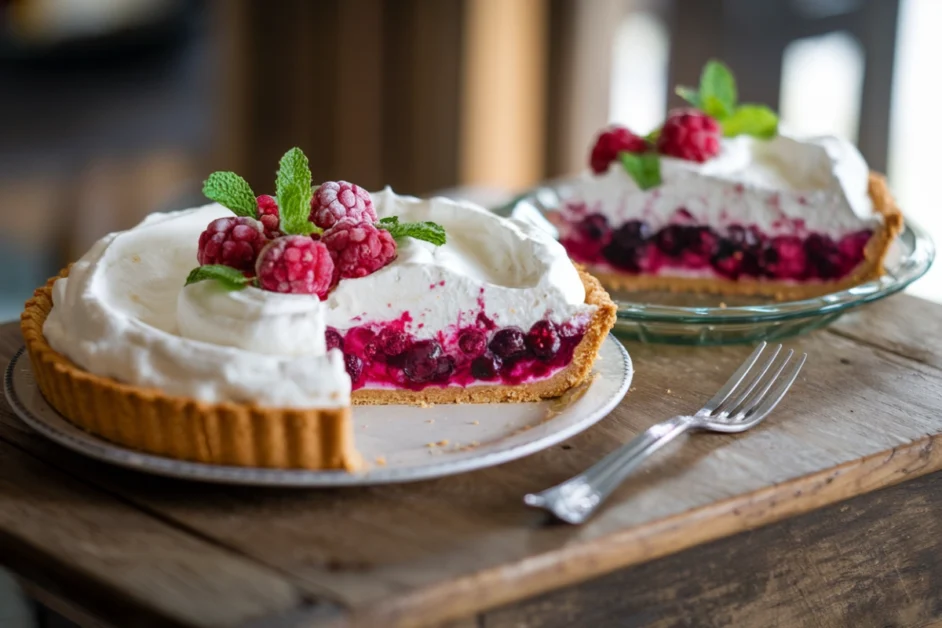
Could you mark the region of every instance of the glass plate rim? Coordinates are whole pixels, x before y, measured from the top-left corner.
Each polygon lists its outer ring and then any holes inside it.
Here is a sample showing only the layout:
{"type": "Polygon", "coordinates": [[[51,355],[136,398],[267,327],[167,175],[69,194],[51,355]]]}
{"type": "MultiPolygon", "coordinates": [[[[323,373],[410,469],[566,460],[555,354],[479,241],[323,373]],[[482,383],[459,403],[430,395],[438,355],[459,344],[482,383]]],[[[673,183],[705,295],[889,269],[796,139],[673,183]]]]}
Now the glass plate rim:
{"type": "MultiPolygon", "coordinates": [[[[896,241],[903,249],[895,267],[882,277],[845,289],[812,298],[763,304],[725,307],[664,305],[613,299],[618,307],[617,318],[623,322],[640,322],[727,325],[794,320],[836,314],[888,297],[904,289],[926,273],[934,262],[935,246],[926,229],[908,217],[904,217],[904,226],[896,241]]],[[[558,202],[565,187],[572,179],[558,179],[530,189],[516,196],[506,203],[491,210],[508,218],[521,203],[527,203],[544,215],[550,210],[545,203],[548,193],[558,202]]]]}

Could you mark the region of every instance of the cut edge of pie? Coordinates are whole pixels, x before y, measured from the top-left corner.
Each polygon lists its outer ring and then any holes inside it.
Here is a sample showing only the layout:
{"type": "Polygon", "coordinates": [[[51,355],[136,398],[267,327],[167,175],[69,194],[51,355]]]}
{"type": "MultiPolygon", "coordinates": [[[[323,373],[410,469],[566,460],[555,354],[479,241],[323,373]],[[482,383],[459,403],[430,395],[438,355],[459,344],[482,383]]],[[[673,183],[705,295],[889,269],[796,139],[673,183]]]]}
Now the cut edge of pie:
{"type": "MultiPolygon", "coordinates": [[[[68,267],[37,290],[26,303],[21,318],[21,327],[36,383],[48,403],[65,418],[82,429],[125,447],[160,456],[217,465],[291,469],[361,469],[364,463],[355,448],[350,406],[335,408],[282,409],[230,402],[212,403],[167,394],[158,389],[130,385],[83,370],[48,344],[42,330],[52,306],[52,286],[57,279],[68,276],[68,267]]],[[[471,402],[522,402],[557,397],[586,380],[603,341],[615,323],[616,307],[597,279],[579,269],[586,293],[586,303],[598,306],[568,366],[549,378],[532,384],[434,388],[417,391],[393,389],[361,389],[351,394],[353,404],[423,404],[471,402]]]]}
{"type": "Polygon", "coordinates": [[[590,272],[598,278],[605,287],[616,290],[640,291],[644,290],[746,296],[766,296],[781,300],[797,300],[814,297],[845,289],[882,276],[885,272],[883,264],[891,244],[903,228],[903,217],[882,175],[870,172],[868,189],[875,211],[883,217],[882,224],[875,229],[864,249],[864,260],[848,275],[836,280],[807,283],[797,283],[741,278],[734,280],[715,277],[683,277],[667,275],[634,275],[609,271],[589,267],[590,272]]]}

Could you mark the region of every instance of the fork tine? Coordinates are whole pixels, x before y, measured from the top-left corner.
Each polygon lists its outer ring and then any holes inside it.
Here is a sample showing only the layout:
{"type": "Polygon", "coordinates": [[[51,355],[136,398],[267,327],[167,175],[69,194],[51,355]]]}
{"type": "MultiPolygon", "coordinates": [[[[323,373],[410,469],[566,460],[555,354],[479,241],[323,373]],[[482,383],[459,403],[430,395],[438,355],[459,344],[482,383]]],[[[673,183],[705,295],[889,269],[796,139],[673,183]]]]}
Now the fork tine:
{"type": "MultiPolygon", "coordinates": [[[[767,378],[765,384],[756,392],[752,394],[747,398],[743,397],[741,404],[737,406],[733,406],[728,412],[730,417],[740,417],[754,408],[763,400],[770,389],[779,377],[786,367],[794,354],[794,350],[789,350],[784,359],[779,366],[771,376],[767,378]]],[[[762,378],[762,374],[756,380],[757,383],[762,378]]]]}
{"type": "Polygon", "coordinates": [[[749,424],[753,424],[757,423],[763,419],[774,409],[792,386],[803,366],[807,358],[807,354],[803,353],[791,370],[785,377],[779,380],[777,385],[770,395],[769,395],[747,415],[747,420],[749,424]]]}
{"type": "Polygon", "coordinates": [[[701,412],[712,413],[735,389],[740,383],[758,359],[767,345],[763,340],[755,349],[750,356],[746,359],[732,376],[727,381],[714,397],[709,400],[703,407],[701,412]]]}
{"type": "Polygon", "coordinates": [[[721,404],[717,409],[729,415],[732,415],[732,410],[740,406],[761,381],[778,356],[782,349],[782,345],[777,345],[771,355],[758,370],[758,373],[751,379],[742,392],[737,395],[731,403],[725,404],[721,404]]]}

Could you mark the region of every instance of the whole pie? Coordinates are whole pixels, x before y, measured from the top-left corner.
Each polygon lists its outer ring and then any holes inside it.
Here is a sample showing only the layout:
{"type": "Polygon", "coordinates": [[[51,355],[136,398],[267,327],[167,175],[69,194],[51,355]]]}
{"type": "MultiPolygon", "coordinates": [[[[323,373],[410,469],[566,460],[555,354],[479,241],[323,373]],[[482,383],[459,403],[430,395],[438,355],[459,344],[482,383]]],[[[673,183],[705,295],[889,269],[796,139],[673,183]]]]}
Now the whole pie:
{"type": "Polygon", "coordinates": [[[275,196],[255,196],[246,182],[233,173],[214,173],[203,187],[212,204],[183,211],[151,215],[131,230],[106,236],[74,264],[37,291],[22,313],[22,326],[38,387],[55,410],[80,427],[125,446],[173,458],[228,465],[292,468],[356,468],[359,463],[352,436],[350,405],[519,402],[552,398],[585,381],[615,318],[615,306],[597,280],[572,264],[562,246],[537,227],[499,217],[472,204],[439,198],[424,200],[396,195],[389,188],[374,195],[343,180],[313,187],[305,156],[293,148],[280,162],[275,196]]]}
{"type": "Polygon", "coordinates": [[[834,137],[794,138],[779,133],[777,116],[765,106],[737,103],[735,82],[725,65],[714,61],[706,65],[698,89],[678,88],[678,93],[692,103],[690,108],[671,111],[661,127],[644,138],[618,126],[605,129],[596,140],[590,155],[591,170],[573,185],[556,220],[559,236],[573,260],[585,264],[607,287],[632,290],[667,290],[805,298],[830,292],[881,276],[889,246],[902,228],[902,216],[880,175],[870,172],[863,157],[851,143],[834,137]]]}

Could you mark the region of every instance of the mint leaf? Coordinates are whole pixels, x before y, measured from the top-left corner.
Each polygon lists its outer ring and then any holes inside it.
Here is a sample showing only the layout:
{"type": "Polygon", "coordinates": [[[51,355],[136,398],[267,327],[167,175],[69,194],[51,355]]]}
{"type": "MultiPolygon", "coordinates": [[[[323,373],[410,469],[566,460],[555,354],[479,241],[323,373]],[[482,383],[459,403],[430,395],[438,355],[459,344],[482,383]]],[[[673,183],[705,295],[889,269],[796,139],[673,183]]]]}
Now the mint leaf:
{"type": "Polygon", "coordinates": [[[621,152],[619,158],[625,170],[635,181],[641,190],[645,190],[660,185],[661,181],[660,167],[660,163],[658,154],[652,152],[640,154],[639,153],[621,152]]]}
{"type": "Polygon", "coordinates": [[[700,94],[696,89],[683,86],[677,86],[675,89],[675,93],[681,98],[696,108],[700,109],[702,105],[701,101],[700,94]]]}
{"type": "Polygon", "coordinates": [[[257,208],[256,197],[248,183],[241,177],[233,172],[223,171],[218,171],[211,174],[203,185],[203,194],[209,199],[221,204],[231,210],[238,216],[245,216],[255,218],[257,208]]]}
{"type": "Polygon", "coordinates": [[[320,230],[309,221],[312,195],[311,174],[307,158],[299,148],[295,147],[291,149],[281,158],[276,179],[276,195],[280,213],[280,225],[282,232],[288,235],[309,235],[320,230]]]}
{"type": "Polygon", "coordinates": [[[716,60],[709,60],[703,69],[700,80],[699,93],[703,110],[708,114],[720,120],[733,113],[736,107],[738,96],[735,79],[726,65],[716,60]]]}
{"type": "Polygon", "coordinates": [[[387,230],[397,241],[405,237],[410,237],[432,243],[436,246],[440,246],[446,243],[446,234],[444,228],[436,223],[432,222],[420,222],[400,223],[398,217],[387,217],[380,220],[376,226],[383,229],[387,230]]]}
{"type": "Polygon", "coordinates": [[[731,137],[744,134],[766,139],[774,137],[778,131],[778,117],[771,109],[763,105],[745,104],[737,108],[733,114],[720,122],[722,127],[724,136],[731,137]]]}
{"type": "Polygon", "coordinates": [[[656,144],[661,133],[661,127],[658,127],[650,132],[649,134],[645,136],[645,140],[651,145],[656,144]]]}
{"type": "Polygon", "coordinates": [[[189,274],[184,285],[187,285],[206,280],[217,280],[226,290],[240,290],[253,281],[253,279],[245,277],[239,270],[223,265],[205,265],[193,269],[189,274]]]}

